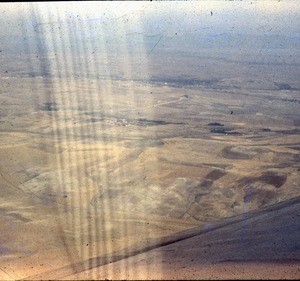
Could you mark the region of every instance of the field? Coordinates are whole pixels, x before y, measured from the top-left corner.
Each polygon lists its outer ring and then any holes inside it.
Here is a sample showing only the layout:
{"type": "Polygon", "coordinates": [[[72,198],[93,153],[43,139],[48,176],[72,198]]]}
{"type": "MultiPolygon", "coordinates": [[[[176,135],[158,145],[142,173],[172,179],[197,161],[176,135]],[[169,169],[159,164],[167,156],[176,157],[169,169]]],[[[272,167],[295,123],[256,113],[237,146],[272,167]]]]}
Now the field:
{"type": "MultiPolygon", "coordinates": [[[[220,80],[194,79],[193,83],[184,79],[162,80],[130,80],[106,79],[30,77],[2,77],[0,138],[1,196],[2,221],[1,226],[1,266],[4,278],[20,279],[49,271],[100,256],[104,257],[124,249],[130,253],[135,249],[143,250],[158,244],[165,237],[193,227],[209,229],[224,218],[235,216],[289,199],[299,195],[299,128],[300,124],[298,90],[283,84],[257,89],[258,82],[235,81],[244,87],[230,87],[226,79],[220,80]]],[[[92,262],[83,264],[81,270],[94,267],[92,262]]]]}

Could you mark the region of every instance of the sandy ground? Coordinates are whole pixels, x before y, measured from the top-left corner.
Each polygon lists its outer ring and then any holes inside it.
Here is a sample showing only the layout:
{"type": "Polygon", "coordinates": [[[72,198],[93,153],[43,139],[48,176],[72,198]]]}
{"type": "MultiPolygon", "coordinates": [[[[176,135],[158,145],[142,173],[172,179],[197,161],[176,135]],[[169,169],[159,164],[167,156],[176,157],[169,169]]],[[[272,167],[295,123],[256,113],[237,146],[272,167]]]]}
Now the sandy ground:
{"type": "MultiPolygon", "coordinates": [[[[289,199],[299,195],[299,120],[297,106],[294,101],[298,91],[284,92],[284,99],[278,91],[238,90],[228,91],[222,89],[224,83],[214,89],[201,86],[192,88],[163,86],[121,81],[79,80],[35,78],[2,78],[0,101],[2,105],[0,129],[0,184],[1,236],[0,279],[19,279],[36,276],[47,279],[47,272],[64,267],[68,268],[68,276],[79,278],[172,278],[193,278],[192,273],[209,278],[215,272],[217,278],[231,274],[229,268],[235,268],[234,275],[244,268],[246,278],[250,268],[264,268],[270,271],[275,261],[232,261],[232,257],[220,264],[211,259],[208,266],[203,262],[206,258],[200,255],[196,267],[188,261],[191,257],[168,256],[163,249],[157,250],[153,248],[181,232],[197,227],[208,230],[225,218],[235,216],[289,199]],[[85,272],[90,268],[101,264],[117,253],[121,256],[146,249],[154,252],[126,259],[85,272]],[[74,275],[73,264],[78,264],[83,271],[82,275],[74,275]],[[191,273],[182,266],[197,268],[191,273]],[[25,99],[24,88],[29,90],[25,99]],[[172,268],[181,272],[178,276],[172,268]]],[[[276,265],[274,272],[284,272],[290,265],[291,279],[297,272],[293,261],[289,260],[276,265]]],[[[198,251],[203,248],[186,245],[187,249],[198,251]]],[[[212,238],[201,233],[204,242],[212,238]]],[[[247,247],[240,241],[235,241],[239,247],[247,247]]]]}

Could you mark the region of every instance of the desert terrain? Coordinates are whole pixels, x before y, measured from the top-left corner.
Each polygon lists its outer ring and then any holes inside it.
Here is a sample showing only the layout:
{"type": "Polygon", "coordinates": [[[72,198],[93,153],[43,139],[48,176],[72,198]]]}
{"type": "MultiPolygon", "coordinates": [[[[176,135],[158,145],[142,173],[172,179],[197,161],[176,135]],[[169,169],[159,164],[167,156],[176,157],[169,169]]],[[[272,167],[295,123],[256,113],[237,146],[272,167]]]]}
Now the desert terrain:
{"type": "MultiPolygon", "coordinates": [[[[39,9],[31,9],[34,31],[22,21],[19,29],[29,38],[23,38],[10,49],[5,49],[6,40],[1,51],[0,103],[0,280],[38,279],[174,279],[287,278],[300,279],[299,213],[300,148],[299,49],[293,47],[235,49],[229,46],[222,48],[224,42],[214,35],[197,51],[188,40],[197,40],[177,30],[179,34],[136,37],[119,36],[125,32],[132,36],[126,18],[118,19],[117,43],[106,33],[107,41],[94,37],[94,28],[101,34],[107,27],[98,27],[94,18],[85,22],[66,23],[42,16],[39,9]],[[27,40],[33,40],[34,44],[29,46],[27,40]]],[[[214,14],[209,9],[206,20],[214,19],[214,14]]]]}
{"type": "Polygon", "coordinates": [[[228,93],[223,90],[209,89],[205,86],[175,87],[118,81],[65,81],[61,88],[52,88],[60,85],[59,81],[38,78],[34,80],[34,86],[53,93],[51,102],[38,92],[30,94],[30,99],[24,99],[23,88],[30,89],[33,78],[2,79],[2,86],[8,94],[2,93],[1,100],[3,107],[1,123],[1,199],[3,244],[1,264],[5,277],[19,279],[92,258],[135,247],[145,248],[167,236],[192,227],[211,228],[223,218],[244,214],[253,210],[299,196],[299,119],[297,115],[299,106],[295,91],[239,91],[228,93]],[[24,86],[20,92],[15,89],[16,84],[24,86]],[[75,95],[71,97],[66,94],[70,91],[75,95]],[[279,97],[273,100],[275,93],[279,97]]]}

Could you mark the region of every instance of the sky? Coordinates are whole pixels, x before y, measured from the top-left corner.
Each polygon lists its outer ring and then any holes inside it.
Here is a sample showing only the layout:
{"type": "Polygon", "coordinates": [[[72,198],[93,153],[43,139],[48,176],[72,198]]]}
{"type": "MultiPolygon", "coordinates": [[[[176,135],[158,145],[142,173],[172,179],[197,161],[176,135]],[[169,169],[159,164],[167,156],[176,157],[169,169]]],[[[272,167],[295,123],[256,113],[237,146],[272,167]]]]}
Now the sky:
{"type": "Polygon", "coordinates": [[[51,58],[59,53],[58,66],[54,67],[59,69],[61,60],[74,62],[74,55],[83,55],[82,62],[96,60],[101,64],[105,56],[106,63],[113,62],[116,56],[120,61],[116,66],[130,65],[134,68],[144,65],[150,65],[149,61],[158,57],[164,57],[168,56],[180,59],[178,55],[201,54],[205,51],[211,52],[211,56],[228,57],[224,50],[234,50],[234,59],[258,61],[262,59],[273,64],[300,63],[299,55],[300,45],[300,2],[296,0],[250,1],[194,1],[100,2],[78,2],[0,3],[0,57],[29,54],[33,57],[37,57],[42,54],[48,56],[49,62],[41,62],[45,66],[52,63],[51,58]],[[267,50],[285,50],[285,57],[280,53],[271,53],[267,50]],[[93,54],[102,54],[97,57],[93,54]]]}
{"type": "MultiPolygon", "coordinates": [[[[172,36],[176,33],[178,37],[184,34],[200,32],[209,36],[216,36],[223,33],[231,34],[264,35],[271,35],[284,36],[290,38],[300,38],[300,5],[298,1],[275,0],[271,1],[196,1],[184,2],[180,1],[164,2],[66,2],[30,3],[0,3],[0,42],[2,46],[9,46],[10,42],[25,36],[32,36],[31,32],[37,32],[32,30],[36,25],[43,26],[46,30],[50,25],[54,26],[61,25],[77,28],[83,27],[85,23],[104,28],[106,35],[119,36],[130,33],[142,34],[149,37],[157,35],[172,36]],[[120,34],[121,25],[124,30],[124,34],[120,34]]],[[[43,32],[41,27],[38,32],[43,32]]]]}

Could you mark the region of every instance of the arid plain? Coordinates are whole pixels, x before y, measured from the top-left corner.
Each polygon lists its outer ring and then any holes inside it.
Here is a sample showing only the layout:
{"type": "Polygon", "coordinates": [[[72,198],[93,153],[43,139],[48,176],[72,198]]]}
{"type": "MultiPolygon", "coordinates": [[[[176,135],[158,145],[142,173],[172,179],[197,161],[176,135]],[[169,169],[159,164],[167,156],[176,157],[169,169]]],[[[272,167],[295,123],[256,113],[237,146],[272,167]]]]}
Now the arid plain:
{"type": "MultiPolygon", "coordinates": [[[[214,81],[198,80],[194,86],[180,85],[181,81],[156,82],[80,79],[39,78],[2,78],[1,110],[1,209],[2,213],[1,234],[1,262],[2,278],[20,279],[41,274],[47,279],[47,273],[64,266],[70,267],[67,275],[96,267],[98,263],[90,258],[104,257],[104,264],[118,251],[124,251],[124,256],[159,245],[162,238],[197,226],[203,229],[213,229],[214,225],[224,218],[239,215],[292,198],[299,195],[299,109],[298,90],[275,89],[265,90],[226,89],[226,81],[214,81]],[[78,268],[71,266],[81,261],[87,261],[78,268]],[[24,91],[29,91],[25,99],[24,91]]],[[[86,278],[103,277],[100,267],[86,278]]],[[[114,278],[113,267],[105,278],[114,278]]],[[[245,228],[239,230],[241,240],[245,228]]]]}

